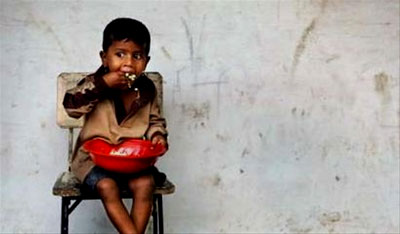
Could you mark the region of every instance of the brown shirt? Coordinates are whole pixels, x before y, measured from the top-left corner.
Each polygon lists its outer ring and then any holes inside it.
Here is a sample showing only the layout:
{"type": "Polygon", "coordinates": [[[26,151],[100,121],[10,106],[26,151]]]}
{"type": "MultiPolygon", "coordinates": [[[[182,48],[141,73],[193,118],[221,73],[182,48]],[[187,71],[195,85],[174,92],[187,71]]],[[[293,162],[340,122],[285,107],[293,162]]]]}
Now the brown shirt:
{"type": "Polygon", "coordinates": [[[133,95],[127,94],[134,98],[131,105],[126,111],[123,104],[121,108],[120,91],[108,88],[103,79],[101,74],[96,73],[87,76],[75,87],[67,91],[64,97],[63,105],[68,115],[75,118],[79,118],[84,114],[85,121],[79,136],[77,142],[71,161],[71,170],[82,182],[94,164],[87,152],[84,151],[81,146],[86,141],[95,138],[101,138],[112,144],[118,144],[125,138],[144,138],[149,139],[158,134],[167,135],[166,124],[165,119],[161,117],[156,89],[153,82],[144,74],[137,79],[129,91],[133,95]]]}

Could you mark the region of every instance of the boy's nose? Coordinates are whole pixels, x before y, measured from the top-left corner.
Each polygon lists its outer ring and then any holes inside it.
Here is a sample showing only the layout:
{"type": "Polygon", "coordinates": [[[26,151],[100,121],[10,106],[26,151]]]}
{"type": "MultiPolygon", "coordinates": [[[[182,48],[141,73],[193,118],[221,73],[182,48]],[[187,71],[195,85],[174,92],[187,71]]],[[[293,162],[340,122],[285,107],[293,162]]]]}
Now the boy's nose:
{"type": "Polygon", "coordinates": [[[122,65],[121,71],[126,72],[132,72],[133,70],[133,63],[132,59],[128,58],[126,59],[125,59],[122,65]]]}
{"type": "Polygon", "coordinates": [[[124,62],[123,60],[124,65],[128,66],[132,66],[133,62],[133,58],[132,58],[128,56],[124,59],[124,62]]]}

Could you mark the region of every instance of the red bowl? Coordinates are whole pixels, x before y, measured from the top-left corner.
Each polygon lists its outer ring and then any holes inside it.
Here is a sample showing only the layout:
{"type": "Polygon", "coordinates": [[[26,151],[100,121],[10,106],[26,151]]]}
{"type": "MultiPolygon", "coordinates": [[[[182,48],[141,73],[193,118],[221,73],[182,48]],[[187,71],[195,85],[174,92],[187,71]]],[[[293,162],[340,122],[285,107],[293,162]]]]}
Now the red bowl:
{"type": "Polygon", "coordinates": [[[117,145],[113,145],[99,138],[87,141],[83,144],[83,148],[87,151],[96,165],[108,170],[123,173],[135,173],[154,165],[158,158],[164,154],[167,149],[162,144],[153,145],[150,140],[130,139],[125,141],[117,145]]]}

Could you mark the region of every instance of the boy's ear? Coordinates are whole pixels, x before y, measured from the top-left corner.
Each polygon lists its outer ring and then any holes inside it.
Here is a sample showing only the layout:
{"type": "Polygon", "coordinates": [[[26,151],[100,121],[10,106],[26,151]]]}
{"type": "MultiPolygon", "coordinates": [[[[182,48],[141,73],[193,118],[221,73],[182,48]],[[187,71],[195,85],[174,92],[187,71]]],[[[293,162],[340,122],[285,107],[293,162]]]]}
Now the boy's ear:
{"type": "Polygon", "coordinates": [[[107,66],[106,61],[106,53],[104,51],[100,51],[99,53],[102,63],[102,64],[105,68],[107,66]]]}

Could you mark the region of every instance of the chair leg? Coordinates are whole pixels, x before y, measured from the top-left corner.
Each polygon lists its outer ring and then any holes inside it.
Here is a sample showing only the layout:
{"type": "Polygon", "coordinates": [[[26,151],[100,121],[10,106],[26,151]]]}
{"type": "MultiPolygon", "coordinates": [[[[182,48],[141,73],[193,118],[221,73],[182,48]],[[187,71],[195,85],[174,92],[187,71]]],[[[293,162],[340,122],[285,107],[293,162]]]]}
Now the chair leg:
{"type": "Polygon", "coordinates": [[[157,206],[158,210],[158,214],[159,228],[159,232],[160,234],[164,234],[163,219],[163,207],[162,196],[161,194],[157,194],[158,198],[157,200],[158,202],[157,206]]]}
{"type": "Polygon", "coordinates": [[[65,197],[62,197],[61,218],[61,233],[64,234],[68,234],[68,227],[69,209],[70,199],[65,197]]]}
{"type": "Polygon", "coordinates": [[[157,234],[159,233],[158,230],[158,209],[157,205],[158,205],[157,201],[158,199],[157,195],[154,195],[153,200],[153,209],[152,213],[153,221],[153,234],[157,234]]]}
{"type": "Polygon", "coordinates": [[[152,212],[153,220],[153,233],[156,234],[164,234],[163,217],[163,212],[162,195],[160,194],[155,194],[153,200],[153,214],[152,212]]]}

